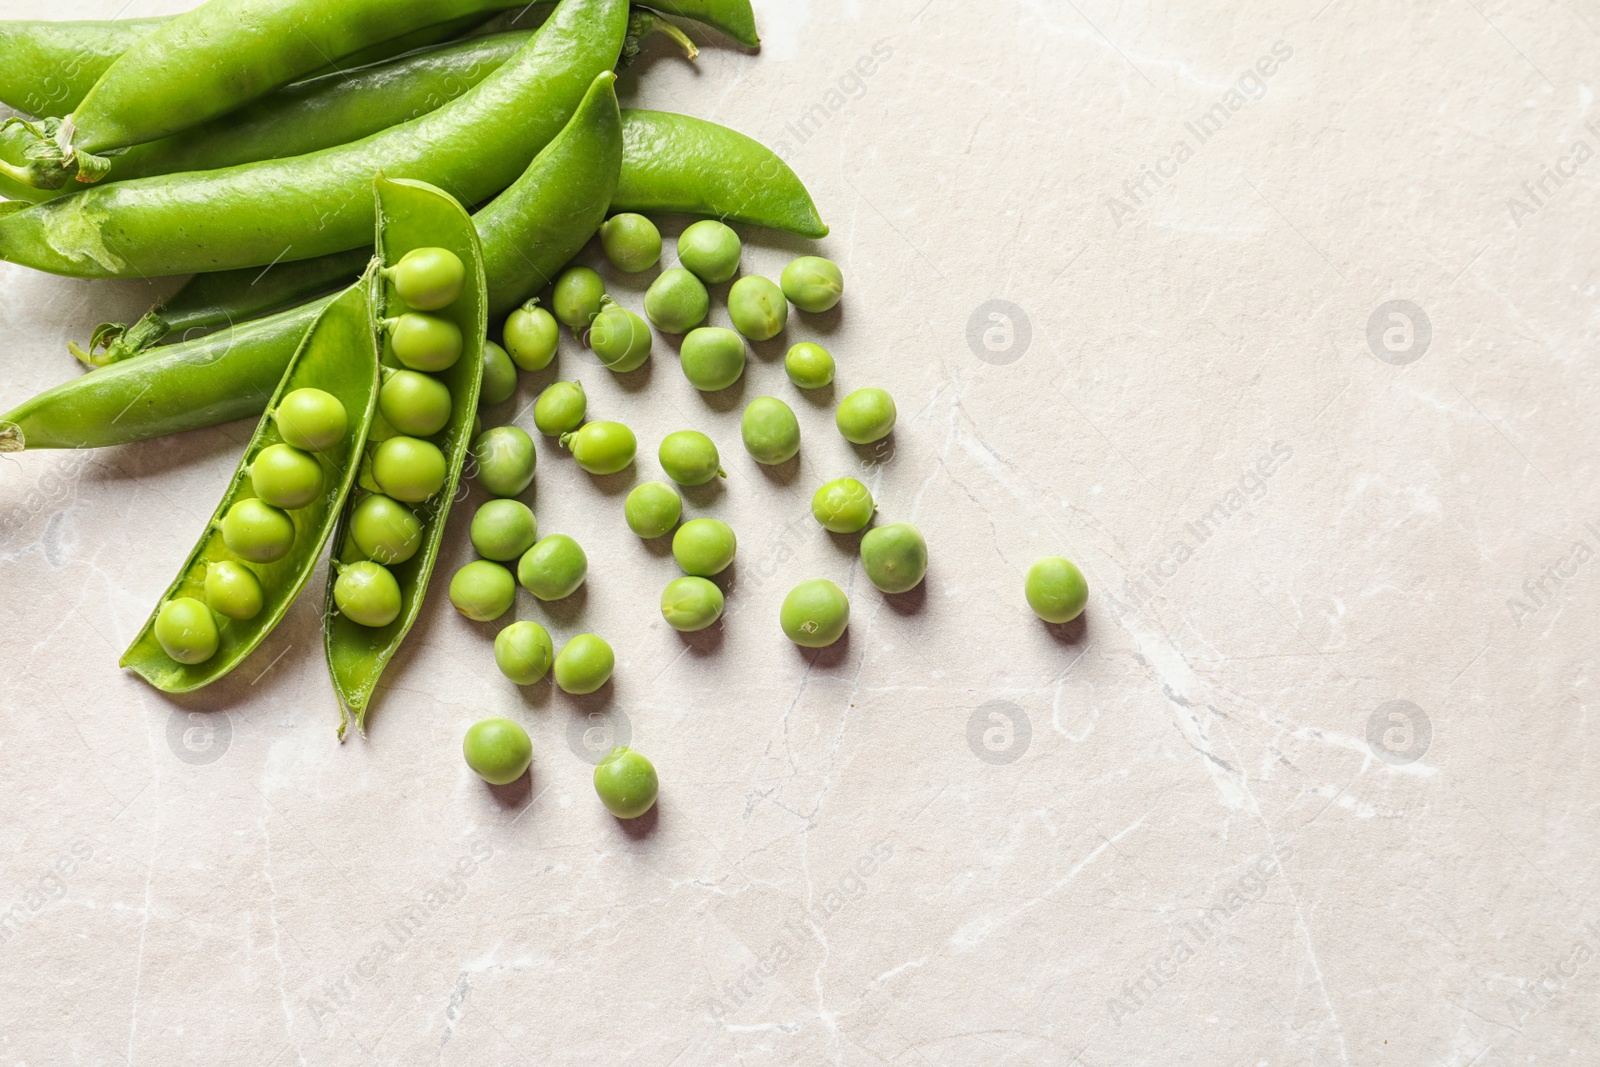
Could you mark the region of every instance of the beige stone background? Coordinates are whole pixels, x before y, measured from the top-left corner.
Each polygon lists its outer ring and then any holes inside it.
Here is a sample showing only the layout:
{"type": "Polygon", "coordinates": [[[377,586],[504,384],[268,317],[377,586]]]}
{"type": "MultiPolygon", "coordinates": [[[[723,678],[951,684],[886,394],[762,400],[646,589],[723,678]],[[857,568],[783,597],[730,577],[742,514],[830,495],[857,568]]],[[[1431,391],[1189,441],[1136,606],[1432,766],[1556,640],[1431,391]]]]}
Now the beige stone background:
{"type": "MultiPolygon", "coordinates": [[[[706,403],[659,342],[646,389],[624,389],[568,338],[557,369],[590,389],[592,411],[634,425],[645,448],[632,476],[598,486],[543,441],[534,502],[543,529],[576,535],[592,558],[587,591],[566,605],[517,604],[561,639],[593,630],[618,649],[616,682],[591,699],[511,686],[494,670],[492,632],[452,612],[442,589],[471,551],[457,510],[431,605],[387,676],[366,737],[338,745],[313,591],[234,676],[193,697],[166,698],[115,665],[212,510],[251,428],[245,423],[89,454],[34,453],[0,460],[0,563],[5,599],[0,845],[0,1062],[8,1064],[810,1064],[1311,1067],[1600,1063],[1594,672],[1600,585],[1595,360],[1598,15],[1581,5],[1516,1],[1117,4],[1102,0],[756,0],[765,49],[751,56],[709,40],[693,68],[658,45],[620,84],[623,100],[720,120],[785,150],[834,230],[816,249],[841,263],[849,291],[838,315],[796,318],[785,340],[822,339],[839,357],[841,387],[888,386],[902,413],[891,450],[858,454],[833,432],[828,399],[798,395],[781,374],[781,342],[758,346],[736,403],[706,403]],[[654,477],[661,435],[700,427],[723,447],[728,481],[689,509],[728,519],[741,539],[724,625],[691,641],[666,628],[655,605],[675,566],[622,524],[625,483],[654,477]],[[816,484],[845,473],[869,482],[884,521],[916,521],[933,551],[925,591],[890,603],[861,577],[853,539],[821,533],[806,509],[816,484]],[[588,782],[599,749],[624,735],[656,762],[664,786],[656,813],[631,827],[606,815],[588,782]],[[845,585],[854,605],[848,640],[822,654],[796,650],[775,625],[785,590],[816,575],[845,585]],[[461,763],[462,732],[488,713],[516,716],[537,746],[530,780],[491,791],[461,763]],[[739,447],[741,402],[769,392],[795,404],[806,436],[797,471],[764,472],[739,447]],[[1060,552],[1080,562],[1093,589],[1084,623],[1052,629],[1028,613],[1021,577],[1034,558],[1060,552]],[[1222,104],[1203,142],[1185,126],[1222,104]]],[[[173,284],[91,283],[0,271],[0,407],[75,374],[64,345],[104,319],[134,316],[173,284]]],[[[7,1],[6,17],[145,15],[184,6],[149,0],[7,1]]],[[[773,275],[809,243],[749,231],[745,269],[773,275]]],[[[549,373],[530,377],[491,420],[522,422],[549,373]]],[[[635,309],[648,278],[613,283],[635,309]]]]}

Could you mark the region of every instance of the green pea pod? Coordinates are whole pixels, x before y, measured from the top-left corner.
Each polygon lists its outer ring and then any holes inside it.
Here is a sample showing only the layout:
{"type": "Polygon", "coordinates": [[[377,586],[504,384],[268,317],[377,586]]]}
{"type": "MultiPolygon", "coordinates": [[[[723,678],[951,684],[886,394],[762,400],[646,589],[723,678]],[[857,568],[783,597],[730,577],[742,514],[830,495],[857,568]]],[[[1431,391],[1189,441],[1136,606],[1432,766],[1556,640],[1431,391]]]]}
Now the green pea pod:
{"type": "Polygon", "coordinates": [[[308,258],[361,245],[375,221],[367,185],[376,173],[427,181],[449,190],[461,203],[483,202],[512,183],[530,158],[563,128],[595,76],[616,65],[628,26],[628,0],[561,0],[552,17],[508,63],[466,93],[431,113],[350,144],[305,155],[204,172],[167,175],[108,184],[33,206],[3,205],[10,213],[0,217],[0,258],[58,273],[90,277],[158,276],[228,269],[308,258]]]}
{"type": "Polygon", "coordinates": [[[376,405],[379,355],[366,286],[358,283],[327,304],[308,329],[269,403],[270,412],[289,391],[312,387],[331,394],[343,404],[347,421],[342,440],[316,457],[325,472],[324,489],[312,502],[289,513],[295,525],[295,542],[287,555],[275,562],[243,564],[257,577],[264,595],[259,611],[247,621],[216,617],[219,641],[215,652],[199,663],[185,664],[171,658],[157,639],[154,626],[163,606],[177,598],[192,597],[204,604],[207,568],[226,561],[243,562],[226,547],[219,525],[233,504],[252,495],[249,465],[262,450],[283,440],[271,415],[263,417],[206,532],[120,662],[166,692],[189,692],[222,678],[248,656],[281,620],[317,565],[356,476],[358,461],[376,405]]]}
{"type": "MultiPolygon", "coordinates": [[[[443,488],[415,510],[422,521],[422,544],[409,560],[389,567],[401,590],[401,613],[386,626],[368,627],[355,622],[339,612],[333,594],[339,568],[365,560],[350,531],[353,504],[345,509],[335,536],[324,618],[324,643],[330,676],[341,701],[340,738],[352,716],[359,731],[378,680],[419,614],[471,439],[478,404],[488,319],[487,284],[479,235],[469,214],[443,191],[418,181],[377,179],[378,257],[390,267],[415,248],[441,247],[452,251],[467,267],[467,283],[455,303],[432,313],[455,322],[465,343],[455,364],[435,376],[450,389],[452,407],[449,422],[432,440],[446,456],[447,476],[443,488]]],[[[376,273],[375,302],[380,313],[396,314],[404,308],[391,281],[376,273]]],[[[391,353],[383,358],[387,365],[398,366],[391,353]]]]}
{"type": "Polygon", "coordinates": [[[0,101],[17,111],[36,116],[62,116],[73,110],[115,60],[167,21],[163,18],[142,18],[125,20],[60,22],[16,20],[0,21],[0,101]]]}

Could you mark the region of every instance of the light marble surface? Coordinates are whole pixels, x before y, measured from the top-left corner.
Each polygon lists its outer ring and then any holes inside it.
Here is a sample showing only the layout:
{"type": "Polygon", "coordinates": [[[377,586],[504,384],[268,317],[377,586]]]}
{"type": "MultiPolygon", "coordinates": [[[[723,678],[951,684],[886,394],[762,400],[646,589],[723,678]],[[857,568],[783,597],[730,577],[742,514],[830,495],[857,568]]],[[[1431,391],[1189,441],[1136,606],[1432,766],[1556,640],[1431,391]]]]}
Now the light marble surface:
{"type": "MultiPolygon", "coordinates": [[[[620,84],[625,101],[691,112],[783,146],[834,230],[819,246],[847,275],[843,312],[790,330],[834,348],[843,386],[888,385],[902,412],[890,453],[863,458],[782,377],[779,343],[757,346],[740,399],[772,392],[796,405],[806,436],[798,471],[763,472],[739,448],[737,406],[703,401],[659,342],[647,389],[624,390],[568,340],[559,365],[646,445],[634,474],[597,484],[543,443],[535,501],[542,528],[576,535],[593,560],[587,592],[561,606],[517,605],[562,638],[590,629],[618,648],[617,681],[593,699],[517,690],[493,669],[491,631],[449,610],[444,580],[471,552],[457,511],[432,603],[391,671],[365,738],[337,745],[312,592],[235,676],[193,697],[166,698],[115,664],[198,533],[249,431],[243,424],[89,454],[28,454],[0,461],[4,701],[0,1062],[7,1064],[323,1064],[1470,1065],[1600,1063],[1594,692],[1600,505],[1595,483],[1598,123],[1592,66],[1600,18],[1576,5],[1298,1],[1285,4],[759,0],[762,55],[708,45],[693,70],[660,47],[620,84]],[[655,602],[674,564],[624,528],[620,499],[629,479],[656,477],[655,443],[693,425],[723,446],[729,479],[690,508],[731,521],[742,543],[725,626],[689,641],[664,626],[655,602]],[[816,483],[848,472],[870,483],[885,519],[919,523],[934,553],[925,591],[892,604],[864,582],[849,539],[820,533],[806,507],[816,483]],[[586,746],[624,729],[661,771],[659,813],[629,828],[595,802],[586,746]],[[815,575],[838,580],[854,597],[849,640],[822,654],[797,651],[775,625],[783,592],[815,575]],[[464,728],[491,712],[519,718],[537,745],[531,783],[490,791],[460,761],[464,728]],[[1051,629],[1028,614],[1020,578],[1033,558],[1059,552],[1082,564],[1094,592],[1083,624],[1051,629]],[[1391,300],[1422,310],[1431,336],[1388,318],[1391,300]],[[985,315],[1011,303],[1011,339],[985,315]]],[[[64,342],[143,308],[165,285],[90,283],[0,272],[0,407],[74,374],[64,342]]],[[[153,14],[155,0],[9,1],[5,16],[153,14]]],[[[773,275],[807,243],[751,233],[746,268],[773,275]]],[[[541,375],[498,415],[524,422],[541,375]]],[[[636,308],[643,281],[616,288],[636,308]]]]}

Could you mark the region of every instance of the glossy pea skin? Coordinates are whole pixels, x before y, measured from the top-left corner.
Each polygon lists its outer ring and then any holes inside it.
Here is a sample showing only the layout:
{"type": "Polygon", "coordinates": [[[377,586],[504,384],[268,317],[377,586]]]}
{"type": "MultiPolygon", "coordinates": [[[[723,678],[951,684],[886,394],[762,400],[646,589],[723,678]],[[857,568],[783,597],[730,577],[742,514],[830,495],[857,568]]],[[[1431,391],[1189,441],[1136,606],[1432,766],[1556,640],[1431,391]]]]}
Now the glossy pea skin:
{"type": "Polygon", "coordinates": [[[609,262],[619,270],[628,273],[639,273],[647,270],[658,262],[662,248],[662,240],[658,227],[647,218],[637,213],[622,213],[612,217],[599,227],[599,234],[603,250],[609,262]]]}
{"type": "Polygon", "coordinates": [[[802,311],[810,313],[826,312],[838,304],[842,294],[843,285],[842,272],[832,261],[820,257],[807,256],[794,259],[781,273],[781,288],[786,298],[802,311]]]}
{"type": "Polygon", "coordinates": [[[534,478],[537,462],[537,454],[531,437],[521,428],[514,426],[499,426],[486,430],[475,439],[472,450],[478,484],[495,497],[513,497],[524,491],[534,478]]]}
{"type": "Polygon", "coordinates": [[[787,323],[788,303],[779,287],[768,279],[760,276],[745,276],[734,283],[728,298],[728,311],[736,329],[746,337],[754,341],[764,341],[781,334],[787,323]]]}
{"type": "Polygon", "coordinates": [[[734,560],[736,553],[736,537],[732,528],[720,520],[709,518],[697,518],[683,524],[673,536],[672,550],[675,559],[687,575],[708,578],[724,571],[734,560]]]}
{"type": "Polygon", "coordinates": [[[599,359],[614,373],[627,373],[638,369],[648,360],[653,338],[648,324],[637,314],[609,300],[604,304],[591,325],[588,336],[589,345],[599,359]]]}
{"type": "Polygon", "coordinates": [[[542,538],[522,556],[518,564],[517,575],[519,583],[542,602],[562,599],[572,594],[583,584],[587,573],[587,557],[578,543],[567,535],[555,534],[542,538]]]}
{"type": "Polygon", "coordinates": [[[552,305],[555,317],[577,333],[587,328],[600,310],[605,294],[604,282],[595,270],[582,266],[573,266],[562,272],[555,284],[552,296],[552,305]]]}
{"type": "Polygon", "coordinates": [[[919,530],[910,523],[898,523],[874,528],[863,537],[860,547],[860,556],[864,571],[875,587],[884,593],[896,594],[909,591],[924,579],[928,563],[927,546],[919,530]]]}
{"type": "Polygon", "coordinates": [[[681,367],[687,380],[698,390],[712,392],[731,387],[742,376],[746,363],[746,351],[744,341],[735,331],[720,327],[701,327],[690,332],[683,340],[680,350],[681,367]]]}
{"type": "Polygon", "coordinates": [[[849,624],[849,600],[836,584],[825,579],[812,579],[799,584],[786,596],[780,611],[780,624],[786,636],[796,644],[810,648],[820,648],[830,646],[841,637],[849,624]]]}
{"type": "Polygon", "coordinates": [[[544,389],[535,403],[533,415],[536,428],[544,435],[557,437],[576,430],[583,424],[587,408],[587,397],[580,383],[576,381],[562,381],[553,383],[544,389]]]}
{"type": "Polygon", "coordinates": [[[463,291],[466,277],[465,266],[457,255],[448,249],[435,247],[410,249],[395,265],[384,272],[393,283],[401,299],[412,308],[421,311],[440,310],[454,303],[463,291]]]}
{"type": "Polygon", "coordinates": [[[518,381],[517,368],[504,348],[492,341],[485,341],[483,351],[483,370],[479,401],[480,406],[498,404],[510,398],[516,391],[518,381]]]}
{"type": "Polygon", "coordinates": [[[540,624],[530,621],[519,621],[511,624],[500,631],[495,640],[494,651],[497,666],[505,677],[519,685],[531,685],[541,680],[550,671],[554,658],[553,642],[547,630],[540,624]]]}
{"type": "Polygon", "coordinates": [[[742,244],[737,234],[724,223],[714,220],[703,220],[693,224],[684,230],[678,239],[677,247],[678,257],[682,264],[707,284],[719,284],[732,278],[738,269],[742,254],[742,244]]]}
{"type": "Polygon", "coordinates": [[[659,783],[657,772],[647,758],[625,746],[618,746],[596,766],[593,778],[597,796],[612,815],[620,819],[638,818],[650,810],[658,797],[659,783]]]}
{"type": "Polygon", "coordinates": [[[304,507],[320,495],[325,484],[321,465],[312,454],[285,443],[278,443],[262,449],[251,464],[251,485],[257,497],[276,507],[290,510],[304,507]]]}
{"type": "Polygon", "coordinates": [[[343,404],[329,392],[315,388],[298,388],[283,397],[274,413],[275,424],[281,437],[290,445],[311,452],[318,452],[334,447],[343,439],[347,426],[347,415],[343,404]]]}
{"type": "Polygon", "coordinates": [[[1028,570],[1025,580],[1025,596],[1031,608],[1044,621],[1055,624],[1070,622],[1078,617],[1084,610],[1088,595],[1087,582],[1078,567],[1070,561],[1060,557],[1046,557],[1035,562],[1028,570]]]}
{"type": "Polygon", "coordinates": [[[478,722],[468,729],[463,739],[463,755],[468,766],[486,782],[497,786],[510,784],[518,779],[526,772],[532,761],[532,741],[521,725],[505,717],[492,717],[478,722]]]}
{"type": "Polygon", "coordinates": [[[532,511],[522,501],[507,499],[496,499],[487,502],[476,511],[471,522],[470,538],[475,550],[486,559],[501,562],[518,559],[537,541],[537,521],[532,511]]]}
{"type": "Polygon", "coordinates": [[[835,372],[835,360],[823,346],[809,342],[802,342],[791,346],[785,357],[785,371],[791,382],[799,388],[811,390],[825,387],[833,381],[835,372]]]}
{"type": "Polygon", "coordinates": [[[452,411],[452,401],[448,388],[439,380],[417,371],[402,369],[387,374],[379,393],[379,410],[385,420],[400,433],[416,437],[428,437],[440,432],[448,422],[452,411]]]}
{"type": "Polygon", "coordinates": [[[372,476],[383,492],[394,499],[407,503],[420,503],[434,496],[443,486],[447,476],[446,461],[440,449],[430,442],[403,435],[390,438],[380,443],[373,456],[372,476]]]}
{"type": "Polygon", "coordinates": [[[609,421],[599,421],[586,424],[576,431],[562,435],[558,443],[569,450],[580,467],[587,472],[596,475],[607,475],[620,472],[633,462],[637,448],[636,438],[631,429],[620,423],[609,421]]]}
{"type": "Polygon", "coordinates": [[[862,529],[871,521],[875,507],[870,491],[859,480],[852,478],[841,478],[824,483],[814,494],[811,505],[812,514],[824,528],[834,533],[853,533],[862,529]]]}
{"type": "Polygon", "coordinates": [[[371,561],[359,561],[340,570],[334,586],[335,603],[341,613],[355,623],[369,627],[386,626],[400,615],[402,600],[398,582],[386,567],[371,561]]]}
{"type": "Polygon", "coordinates": [[[537,298],[531,299],[509,314],[503,328],[504,346],[511,359],[524,371],[535,372],[549,366],[557,352],[559,340],[559,328],[555,318],[550,312],[539,305],[537,298]]]}
{"type": "Polygon", "coordinates": [[[666,586],[661,597],[661,612],[667,623],[680,632],[696,632],[711,626],[721,617],[725,603],[724,593],[708,579],[697,576],[686,576],[675,579],[666,586]]]}
{"type": "Polygon", "coordinates": [[[839,403],[835,414],[836,424],[841,434],[853,444],[870,444],[887,436],[894,428],[897,416],[895,402],[887,391],[876,387],[854,390],[839,403]]]}
{"type": "Polygon", "coordinates": [[[800,430],[797,418],[791,408],[781,400],[773,397],[758,397],[747,406],[741,419],[741,433],[746,449],[758,462],[768,465],[782,464],[794,456],[800,448],[800,430]]]}
{"type": "Polygon", "coordinates": [[[154,634],[158,642],[169,657],[182,664],[195,664],[203,662],[214,655],[219,645],[218,629],[210,607],[193,597],[180,597],[167,602],[162,608],[154,624],[154,634]]]}
{"type": "Polygon", "coordinates": [[[592,693],[601,688],[611,677],[614,667],[614,652],[606,641],[594,634],[578,634],[567,642],[554,661],[553,672],[556,683],[565,693],[580,695],[592,693]]]}
{"type": "Polygon", "coordinates": [[[374,493],[362,498],[352,511],[350,527],[352,538],[360,551],[370,559],[384,565],[398,565],[411,559],[420,548],[422,537],[422,523],[412,510],[389,496],[374,493]]]}
{"type": "Polygon", "coordinates": [[[651,539],[666,535],[675,527],[682,513],[682,499],[676,488],[666,482],[652,481],[636,486],[627,496],[624,506],[625,519],[631,531],[643,539],[651,539]]]}
{"type": "Polygon", "coordinates": [[[448,369],[459,359],[464,346],[463,338],[459,326],[451,320],[422,312],[408,312],[388,322],[390,344],[395,356],[404,366],[414,370],[436,372],[448,369]]]}
{"type": "Polygon", "coordinates": [[[515,597],[516,583],[511,571],[500,563],[486,560],[476,560],[461,567],[452,578],[449,589],[450,600],[461,614],[474,621],[488,622],[498,618],[510,609],[515,597]]]}
{"type": "Polygon", "coordinates": [[[233,553],[248,561],[260,564],[272,563],[286,556],[293,546],[296,532],[293,521],[285,511],[256,498],[247,498],[234,503],[221,521],[221,530],[224,542],[233,553]]]}
{"type": "Polygon", "coordinates": [[[663,439],[658,451],[658,459],[664,471],[677,484],[687,486],[698,486],[726,476],[720,465],[719,455],[715,444],[706,434],[692,430],[675,431],[663,439]]]}
{"type": "Polygon", "coordinates": [[[665,333],[683,334],[699,326],[705,319],[709,311],[709,296],[703,284],[694,274],[683,268],[671,268],[661,273],[649,287],[644,298],[645,313],[651,323],[665,333]]]}
{"type": "Polygon", "coordinates": [[[206,604],[216,613],[235,620],[249,620],[259,614],[264,604],[264,592],[256,574],[243,564],[235,561],[218,561],[207,565],[204,586],[206,604]]]}

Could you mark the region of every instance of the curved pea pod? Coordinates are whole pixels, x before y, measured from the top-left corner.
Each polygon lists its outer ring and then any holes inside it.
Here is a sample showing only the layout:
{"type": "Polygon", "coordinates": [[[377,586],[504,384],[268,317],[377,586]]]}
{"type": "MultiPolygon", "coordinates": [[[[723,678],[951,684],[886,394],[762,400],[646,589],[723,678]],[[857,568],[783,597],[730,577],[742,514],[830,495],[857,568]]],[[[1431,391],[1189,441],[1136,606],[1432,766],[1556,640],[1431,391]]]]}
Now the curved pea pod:
{"type": "MultiPolygon", "coordinates": [[[[416,553],[406,562],[389,566],[401,592],[400,614],[386,626],[365,627],[339,613],[334,596],[338,567],[365,559],[349,530],[355,502],[347,505],[334,538],[324,618],[324,644],[331,680],[341,702],[341,739],[352,717],[361,731],[376,684],[420,612],[468,450],[477,409],[488,317],[487,288],[480,240],[471,218],[450,195],[425,183],[381,178],[376,181],[379,259],[391,266],[414,248],[448,248],[467,267],[466,283],[455,303],[432,313],[452,320],[460,330],[465,344],[455,364],[436,375],[450,390],[452,406],[448,423],[432,440],[446,457],[446,484],[431,498],[414,509],[422,521],[422,542],[416,553]]],[[[391,281],[374,272],[374,303],[380,315],[404,310],[391,281]]],[[[396,365],[392,353],[384,356],[385,364],[396,365]]]]}
{"type": "Polygon", "coordinates": [[[115,60],[168,20],[162,17],[120,20],[52,21],[12,20],[0,22],[0,101],[18,111],[35,116],[60,116],[72,111],[115,60]]]}
{"type": "Polygon", "coordinates": [[[316,388],[335,396],[345,408],[346,427],[341,441],[315,456],[324,473],[322,493],[308,504],[289,513],[295,528],[294,544],[286,556],[270,564],[243,563],[257,577],[264,595],[260,611],[245,621],[214,615],[220,640],[216,651],[200,663],[184,664],[170,658],[154,634],[161,607],[177,598],[192,597],[204,603],[207,567],[220,562],[243,562],[225,545],[219,525],[234,503],[251,495],[250,465],[262,450],[283,440],[271,415],[264,417],[246,449],[244,457],[207,530],[120,662],[166,692],[188,692],[218,680],[244,660],[277,625],[314,571],[357,474],[358,461],[376,405],[379,356],[369,300],[364,286],[358,283],[331,301],[311,324],[272,397],[268,411],[274,410],[282,397],[299,388],[316,388]]]}

